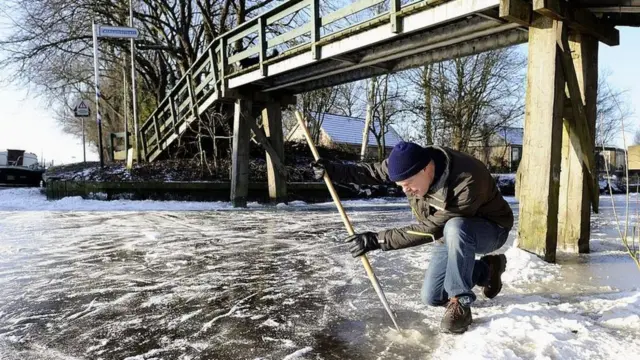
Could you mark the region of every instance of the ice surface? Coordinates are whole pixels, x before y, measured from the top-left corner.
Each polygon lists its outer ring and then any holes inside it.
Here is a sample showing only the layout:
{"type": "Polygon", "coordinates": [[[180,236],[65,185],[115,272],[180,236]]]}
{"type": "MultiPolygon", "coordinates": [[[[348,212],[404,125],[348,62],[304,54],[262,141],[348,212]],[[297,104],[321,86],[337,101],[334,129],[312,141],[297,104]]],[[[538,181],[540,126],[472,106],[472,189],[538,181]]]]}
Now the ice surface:
{"type": "MultiPolygon", "coordinates": [[[[340,241],[346,234],[332,203],[312,204],[296,203],[274,207],[256,205],[250,210],[231,210],[227,203],[136,202],[106,202],[75,199],[47,202],[39,192],[27,189],[0,190],[0,359],[459,359],[631,359],[640,352],[640,274],[616,238],[608,197],[601,197],[601,213],[593,217],[592,253],[580,256],[559,254],[558,264],[549,264],[513,246],[516,229],[503,249],[509,260],[502,294],[490,301],[480,296],[473,308],[474,323],[466,334],[457,336],[441,334],[438,327],[444,309],[424,307],[419,296],[423,274],[430,260],[429,245],[406,250],[372,254],[368,257],[406,336],[398,338],[359,261],[352,258],[340,241]]],[[[356,231],[380,229],[412,223],[412,216],[402,199],[344,202],[356,231]]],[[[620,206],[622,197],[613,197],[620,206]]]]}

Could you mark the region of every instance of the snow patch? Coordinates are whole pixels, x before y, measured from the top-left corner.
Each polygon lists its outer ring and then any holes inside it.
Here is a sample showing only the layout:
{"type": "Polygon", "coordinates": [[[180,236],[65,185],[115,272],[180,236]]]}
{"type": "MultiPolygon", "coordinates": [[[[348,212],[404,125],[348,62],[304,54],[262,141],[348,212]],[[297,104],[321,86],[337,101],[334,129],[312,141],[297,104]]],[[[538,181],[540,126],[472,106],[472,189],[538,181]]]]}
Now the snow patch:
{"type": "Polygon", "coordinates": [[[544,261],[535,255],[527,252],[518,248],[514,245],[505,252],[507,259],[507,263],[506,270],[502,277],[503,282],[513,287],[523,285],[529,283],[533,283],[550,281],[556,278],[559,274],[560,266],[555,264],[551,264],[544,261]]]}
{"type": "Polygon", "coordinates": [[[297,359],[301,357],[309,352],[313,350],[313,348],[311,347],[306,347],[304,348],[299,350],[295,352],[284,357],[283,360],[290,360],[297,359]]]}
{"type": "Polygon", "coordinates": [[[281,325],[281,324],[277,322],[272,319],[269,319],[265,321],[259,326],[272,327],[280,327],[281,325]]]}

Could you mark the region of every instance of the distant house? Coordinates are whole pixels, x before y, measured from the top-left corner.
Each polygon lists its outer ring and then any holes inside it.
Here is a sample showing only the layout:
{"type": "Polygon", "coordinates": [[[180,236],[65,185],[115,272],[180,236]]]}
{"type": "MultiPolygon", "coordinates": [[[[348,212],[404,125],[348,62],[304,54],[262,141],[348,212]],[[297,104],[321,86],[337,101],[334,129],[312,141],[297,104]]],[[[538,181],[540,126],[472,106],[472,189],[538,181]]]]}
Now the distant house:
{"type": "Polygon", "coordinates": [[[627,153],[624,149],[605,145],[604,150],[602,145],[596,145],[595,150],[596,166],[597,172],[604,175],[607,171],[611,174],[616,174],[622,177],[626,170],[627,157],[627,153]]]}
{"type": "MultiPolygon", "coordinates": [[[[321,129],[319,145],[331,148],[341,147],[356,152],[360,152],[361,148],[363,130],[366,119],[330,114],[323,114],[321,121],[321,129]]],[[[391,126],[388,131],[385,135],[385,146],[387,155],[396,144],[403,140],[391,126]]],[[[297,124],[288,134],[286,138],[287,141],[304,141],[304,134],[297,124]]],[[[373,134],[369,133],[367,149],[368,155],[372,155],[377,154],[378,145],[373,134]]],[[[311,113],[315,120],[318,118],[318,114],[311,113]]]]}
{"type": "Polygon", "coordinates": [[[469,147],[469,152],[474,156],[484,162],[492,171],[499,172],[516,172],[522,156],[523,135],[524,133],[523,128],[517,127],[501,127],[494,133],[488,141],[484,143],[479,141],[471,143],[469,147]]]}

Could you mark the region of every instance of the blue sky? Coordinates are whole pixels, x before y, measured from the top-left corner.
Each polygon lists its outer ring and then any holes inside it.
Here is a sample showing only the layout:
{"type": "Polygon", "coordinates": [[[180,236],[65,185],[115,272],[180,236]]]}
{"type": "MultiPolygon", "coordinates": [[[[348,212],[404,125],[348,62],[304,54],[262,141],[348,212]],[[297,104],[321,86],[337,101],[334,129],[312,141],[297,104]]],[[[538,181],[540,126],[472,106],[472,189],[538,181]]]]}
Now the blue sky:
{"type": "MultiPolygon", "coordinates": [[[[0,119],[0,149],[12,148],[23,149],[37,154],[39,159],[43,153],[45,160],[55,160],[56,164],[82,161],[82,152],[81,139],[62,133],[53,113],[44,101],[25,89],[14,85],[0,88],[0,108],[2,112],[0,119]]],[[[609,81],[614,88],[627,91],[626,99],[635,115],[629,121],[627,128],[631,132],[627,135],[628,145],[633,137],[633,133],[638,127],[640,116],[640,71],[637,66],[640,59],[640,29],[634,28],[620,28],[621,38],[621,46],[611,47],[600,43],[600,68],[608,70],[610,74],[609,81]]],[[[87,160],[97,160],[97,153],[92,149],[87,149],[87,160]]],[[[622,138],[620,137],[615,145],[622,146],[622,138]]],[[[0,72],[0,78],[4,78],[10,74],[0,72]]],[[[94,117],[86,121],[95,121],[94,117]]]]}

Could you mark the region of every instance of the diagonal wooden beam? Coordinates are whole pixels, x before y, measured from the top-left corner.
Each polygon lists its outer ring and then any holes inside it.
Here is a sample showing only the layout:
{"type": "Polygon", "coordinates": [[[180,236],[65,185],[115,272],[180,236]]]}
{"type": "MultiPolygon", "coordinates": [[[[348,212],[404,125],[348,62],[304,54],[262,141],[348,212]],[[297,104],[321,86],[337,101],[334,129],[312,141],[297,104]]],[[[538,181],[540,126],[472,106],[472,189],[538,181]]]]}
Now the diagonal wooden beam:
{"type": "Polygon", "coordinates": [[[566,2],[562,0],[533,0],[533,11],[553,19],[566,22],[570,28],[581,33],[592,35],[600,41],[610,46],[618,46],[620,41],[619,35],[619,31],[612,26],[600,23],[598,19],[592,13],[585,9],[572,7],[566,2]]]}
{"type": "Polygon", "coordinates": [[[597,180],[592,171],[595,167],[595,158],[594,149],[591,139],[593,139],[588,126],[588,122],[582,94],[580,88],[568,41],[567,30],[565,25],[560,23],[561,30],[558,33],[557,44],[560,50],[561,59],[564,76],[573,112],[573,116],[568,116],[565,118],[568,122],[569,126],[573,128],[576,132],[580,141],[581,157],[584,169],[588,175],[590,180],[588,182],[593,210],[598,214],[599,202],[599,188],[597,180]]]}
{"type": "Polygon", "coordinates": [[[278,169],[279,173],[286,176],[287,172],[285,167],[277,153],[273,147],[272,147],[270,142],[263,130],[253,121],[247,121],[251,130],[255,135],[258,141],[264,148],[267,152],[271,158],[274,164],[278,169]]]}

